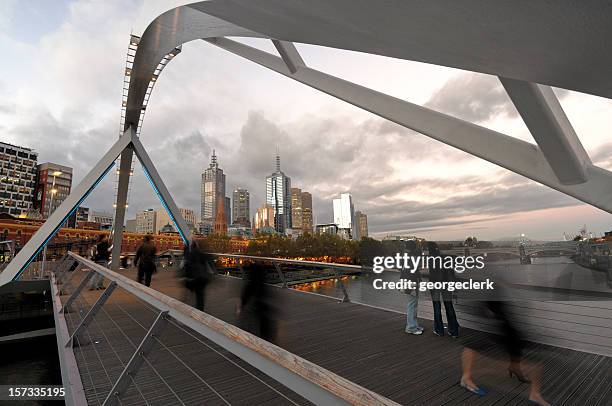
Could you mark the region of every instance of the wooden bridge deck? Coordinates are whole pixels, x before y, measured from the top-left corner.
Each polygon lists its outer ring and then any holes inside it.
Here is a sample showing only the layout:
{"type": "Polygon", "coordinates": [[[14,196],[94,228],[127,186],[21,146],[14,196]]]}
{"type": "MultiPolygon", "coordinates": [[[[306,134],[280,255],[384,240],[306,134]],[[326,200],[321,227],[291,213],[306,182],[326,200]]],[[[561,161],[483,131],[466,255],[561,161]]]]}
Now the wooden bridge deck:
{"type": "MultiPolygon", "coordinates": [[[[480,399],[459,387],[461,343],[448,337],[438,337],[431,334],[431,321],[421,320],[427,332],[420,336],[406,335],[404,331],[404,315],[357,304],[341,303],[329,298],[288,289],[274,289],[276,304],[280,310],[277,345],[358,384],[402,404],[411,405],[518,405],[527,404],[528,385],[508,378],[505,362],[493,360],[504,351],[494,347],[487,348],[485,355],[493,357],[478,359],[474,378],[490,392],[480,399]]],[[[181,325],[172,322],[165,329],[121,404],[309,404],[305,400],[226,351],[181,325]]],[[[75,353],[89,404],[101,404],[137,345],[156,316],[157,311],[118,288],[96,317],[85,336],[91,343],[76,347],[75,353]]],[[[612,358],[534,343],[526,359],[535,354],[544,362],[544,397],[555,405],[612,405],[612,358]]],[[[233,324],[238,323],[234,308],[243,282],[235,278],[219,277],[207,288],[206,312],[233,324]]],[[[154,275],[152,287],[171,296],[184,299],[184,292],[170,272],[160,272],[154,275]]],[[[101,292],[85,292],[67,317],[70,332],[101,292]]],[[[475,339],[484,338],[486,333],[462,328],[462,335],[475,339]]]]}

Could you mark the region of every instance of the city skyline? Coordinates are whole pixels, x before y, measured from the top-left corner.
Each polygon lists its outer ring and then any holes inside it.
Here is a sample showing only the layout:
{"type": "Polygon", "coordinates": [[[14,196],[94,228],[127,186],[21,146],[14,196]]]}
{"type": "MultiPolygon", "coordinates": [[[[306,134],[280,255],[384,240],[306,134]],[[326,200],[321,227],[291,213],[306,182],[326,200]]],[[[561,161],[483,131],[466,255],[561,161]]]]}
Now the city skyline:
{"type": "MultiPolygon", "coordinates": [[[[213,148],[223,155],[228,179],[228,191],[239,186],[250,189],[253,210],[265,200],[259,182],[269,171],[269,149],[281,141],[286,170],[312,193],[318,224],[332,218],[329,202],[340,190],[349,190],[367,215],[371,235],[418,234],[435,240],[475,234],[489,240],[524,233],[539,239],[558,239],[585,224],[598,235],[612,227],[610,215],[488,163],[332,99],[249,64],[201,42],[189,43],[161,76],[140,137],[180,207],[199,207],[198,172],[213,148]],[[185,75],[194,78],[190,86],[183,85],[185,75]]],[[[0,19],[0,42],[6,51],[5,72],[0,87],[6,97],[0,104],[0,138],[8,143],[34,147],[41,162],[55,162],[73,167],[75,186],[117,135],[126,45],[130,38],[116,33],[140,32],[153,17],[173,6],[169,3],[108,3],[102,8],[76,1],[56,3],[39,17],[23,14],[10,2],[1,4],[6,20],[0,19]],[[110,25],[102,28],[90,23],[102,15],[110,25]],[[87,150],[78,149],[78,138],[87,143],[87,150]],[[91,47],[82,48],[82,37],[88,37],[91,47]],[[56,139],[66,140],[65,148],[57,148],[56,139]],[[105,48],[103,56],[93,50],[105,48]]],[[[529,133],[495,77],[431,65],[297,44],[298,49],[312,65],[383,92],[534,142],[529,133]]],[[[595,163],[611,170],[612,146],[599,131],[612,125],[611,100],[558,89],[554,90],[595,163]]],[[[159,204],[137,164],[131,190],[127,218],[132,218],[138,210],[159,204]]],[[[83,205],[96,210],[112,210],[114,179],[109,175],[83,205]]],[[[274,53],[271,43],[257,40],[245,41],[274,53]]]]}

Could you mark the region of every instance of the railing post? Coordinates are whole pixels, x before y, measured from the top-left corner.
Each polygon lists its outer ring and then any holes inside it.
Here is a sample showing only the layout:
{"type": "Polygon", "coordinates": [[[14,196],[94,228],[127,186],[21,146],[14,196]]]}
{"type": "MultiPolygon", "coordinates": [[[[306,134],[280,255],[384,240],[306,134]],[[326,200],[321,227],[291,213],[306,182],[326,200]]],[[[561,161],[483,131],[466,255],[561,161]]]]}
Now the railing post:
{"type": "Polygon", "coordinates": [[[279,263],[277,262],[273,262],[273,263],[278,274],[282,282],[283,286],[281,287],[286,288],[288,287],[287,282],[281,268],[279,263]]]}
{"type": "Polygon", "coordinates": [[[127,389],[130,383],[130,378],[134,378],[148,353],[151,349],[155,338],[167,323],[168,311],[162,311],[157,317],[142,340],[128,363],[123,370],[104,401],[103,406],[118,405],[121,397],[127,389]]]}
{"type": "Polygon", "coordinates": [[[81,322],[76,328],[66,344],[66,348],[71,345],[75,346],[75,339],[78,339],[79,345],[82,344],[80,338],[78,337],[81,332],[87,327],[90,322],[107,300],[115,289],[117,285],[116,281],[112,281],[102,294],[96,301],[92,306],[81,322]]]}
{"type": "Polygon", "coordinates": [[[333,274],[334,272],[340,285],[341,289],[343,293],[343,297],[342,301],[343,303],[348,302],[350,302],[350,298],[348,292],[339,272],[334,266],[331,267],[333,274]]]}
{"type": "Polygon", "coordinates": [[[96,272],[94,270],[90,270],[80,283],[77,288],[73,291],[65,303],[60,310],[60,312],[64,312],[69,311],[69,307],[76,299],[82,290],[87,284],[96,272]]]}

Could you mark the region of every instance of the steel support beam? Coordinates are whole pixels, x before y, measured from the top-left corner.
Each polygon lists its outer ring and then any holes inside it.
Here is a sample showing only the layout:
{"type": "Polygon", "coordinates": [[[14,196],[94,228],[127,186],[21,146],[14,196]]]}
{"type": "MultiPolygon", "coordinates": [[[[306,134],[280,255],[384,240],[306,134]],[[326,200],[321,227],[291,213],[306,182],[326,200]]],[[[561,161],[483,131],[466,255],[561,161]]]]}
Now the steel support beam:
{"type": "Polygon", "coordinates": [[[138,138],[134,135],[132,143],[135,153],[142,165],[145,174],[163,206],[167,211],[170,217],[182,238],[185,244],[188,244],[191,232],[185,220],[181,214],[175,202],[160,176],[152,161],[138,138]]]}
{"type": "Polygon", "coordinates": [[[612,173],[604,169],[591,164],[586,164],[587,182],[574,185],[566,185],[560,182],[538,146],[442,113],[393,97],[307,67],[303,67],[292,73],[281,58],[249,46],[224,38],[210,38],[205,41],[281,74],[403,126],[493,163],[590,204],[608,212],[612,213],[612,173]]]}
{"type": "Polygon", "coordinates": [[[272,41],[278,52],[281,57],[285,63],[287,67],[292,74],[296,73],[299,68],[306,66],[305,62],[301,57],[295,46],[292,42],[284,41],[273,39],[272,41]]]}
{"type": "Polygon", "coordinates": [[[70,338],[66,343],[66,347],[74,346],[77,341],[79,345],[83,344],[79,336],[82,332],[89,324],[93,318],[108,299],[113,292],[117,286],[117,284],[115,281],[111,281],[111,282],[101,295],[92,306],[81,322],[76,328],[70,338]]]}
{"type": "Polygon", "coordinates": [[[498,77],[541,150],[556,176],[563,185],[570,185],[582,183],[588,181],[588,170],[587,166],[593,164],[552,89],[548,86],[508,78],[498,77]]]}
{"type": "MultiPolygon", "coordinates": [[[[112,241],[111,264],[111,270],[118,271],[120,266],[120,261],[121,247],[127,202],[127,198],[131,173],[132,158],[133,152],[129,144],[121,153],[121,157],[119,171],[119,180],[117,188],[117,196],[115,204],[115,213],[114,217],[112,241]]],[[[124,133],[124,136],[129,136],[132,140],[136,138],[134,126],[130,126],[124,133]]]]}
{"type": "Polygon", "coordinates": [[[110,391],[102,406],[113,406],[119,404],[122,395],[124,394],[132,380],[136,375],[145,358],[150,351],[156,338],[167,323],[168,311],[162,311],[157,317],[142,340],[110,391]]]}
{"type": "Polygon", "coordinates": [[[94,275],[96,273],[94,270],[90,270],[81,281],[77,287],[71,294],[63,306],[59,311],[63,313],[68,311],[71,305],[76,299],[84,288],[94,275]]]}
{"type": "Polygon", "coordinates": [[[288,287],[287,282],[285,276],[282,271],[280,264],[278,262],[274,262],[274,266],[278,274],[280,279],[281,279],[283,289],[288,287]]]}
{"type": "Polygon", "coordinates": [[[81,182],[53,213],[49,217],[47,221],[42,225],[20,251],[12,260],[4,271],[0,275],[0,286],[18,278],[36,256],[56,233],[68,218],[80,205],[90,193],[111,169],[119,155],[131,141],[130,137],[124,134],[115,143],[85,177],[81,182]]]}

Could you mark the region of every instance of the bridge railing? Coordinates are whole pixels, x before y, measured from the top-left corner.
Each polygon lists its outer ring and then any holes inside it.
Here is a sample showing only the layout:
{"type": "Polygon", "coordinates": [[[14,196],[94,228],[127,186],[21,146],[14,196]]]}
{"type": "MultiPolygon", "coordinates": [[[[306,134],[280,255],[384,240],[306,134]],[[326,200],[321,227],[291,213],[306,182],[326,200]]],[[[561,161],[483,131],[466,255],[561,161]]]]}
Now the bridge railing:
{"type": "Polygon", "coordinates": [[[82,339],[97,313],[115,290],[120,288],[158,311],[157,316],[136,348],[130,359],[114,382],[104,401],[103,405],[112,405],[120,403],[129,386],[136,384],[135,376],[144,362],[153,367],[147,358],[153,344],[159,341],[160,333],[171,322],[185,326],[221,347],[306,399],[316,404],[343,405],[397,405],[393,401],[362,387],[285,350],[221,320],[119,274],[76,254],[70,252],[55,269],[51,279],[55,307],[57,335],[64,382],[67,387],[67,404],[81,404],[84,400],[83,389],[78,377],[76,361],[72,348],[76,345],[88,345],[87,341],[82,339]],[[110,282],[102,294],[83,316],[78,325],[69,331],[65,317],[94,275],[100,275],[110,282]],[[60,300],[62,294],[68,293],[66,288],[75,274],[86,274],[64,300],[60,300]]]}
{"type": "MultiPolygon", "coordinates": [[[[366,266],[315,261],[256,256],[239,254],[217,253],[211,253],[214,257],[232,259],[236,260],[236,264],[240,272],[241,277],[246,278],[247,275],[243,267],[246,262],[255,262],[271,264],[275,270],[282,287],[286,288],[292,285],[310,282],[320,279],[335,279],[338,283],[338,287],[342,296],[340,300],[343,302],[351,302],[349,292],[343,278],[344,276],[354,274],[371,271],[371,268],[366,266]],[[325,274],[318,274],[310,278],[298,274],[296,279],[295,274],[300,271],[290,270],[282,265],[292,265],[302,267],[307,267],[310,272],[313,270],[323,270],[325,274]]],[[[180,265],[180,261],[174,260],[175,266],[171,269],[177,269],[180,265]]]]}

